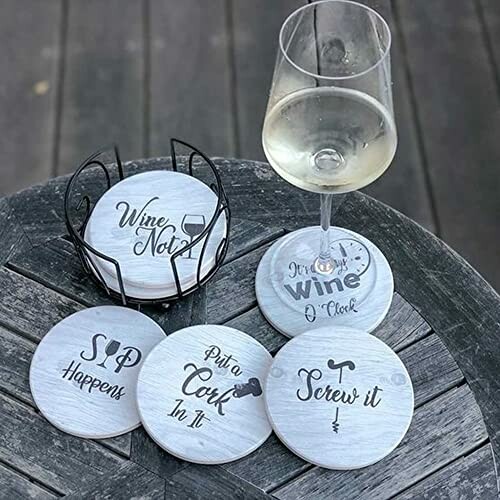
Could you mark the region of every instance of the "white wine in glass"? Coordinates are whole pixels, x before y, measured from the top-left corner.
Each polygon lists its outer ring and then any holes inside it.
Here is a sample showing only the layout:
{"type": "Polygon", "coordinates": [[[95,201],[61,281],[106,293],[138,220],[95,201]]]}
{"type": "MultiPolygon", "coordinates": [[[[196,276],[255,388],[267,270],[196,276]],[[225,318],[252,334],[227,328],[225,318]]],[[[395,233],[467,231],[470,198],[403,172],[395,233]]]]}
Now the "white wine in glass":
{"type": "Polygon", "coordinates": [[[352,191],[363,187],[379,177],[390,164],[395,153],[397,142],[396,130],[393,119],[388,110],[372,97],[356,90],[331,87],[320,87],[296,91],[277,102],[267,114],[263,132],[263,145],[267,158],[279,175],[299,188],[322,193],[340,193],[352,191]]]}
{"type": "Polygon", "coordinates": [[[393,112],[390,63],[391,34],[387,23],[377,12],[362,4],[348,0],[323,0],[306,5],[292,13],[285,21],[279,34],[279,49],[262,134],[263,148],[270,164],[283,179],[299,188],[321,194],[321,222],[319,227],[302,229],[286,236],[272,247],[262,260],[257,274],[256,293],[262,312],[281,332],[291,336],[313,327],[338,322],[351,327],[353,317],[363,329],[370,331],[383,319],[392,298],[393,282],[389,266],[380,251],[362,236],[330,225],[332,195],[362,188],[374,181],[387,169],[394,157],[397,145],[397,135],[393,112]],[[277,315],[299,315],[289,331],[278,324],[277,315]],[[315,319],[321,316],[324,320],[321,325],[315,319]]]}

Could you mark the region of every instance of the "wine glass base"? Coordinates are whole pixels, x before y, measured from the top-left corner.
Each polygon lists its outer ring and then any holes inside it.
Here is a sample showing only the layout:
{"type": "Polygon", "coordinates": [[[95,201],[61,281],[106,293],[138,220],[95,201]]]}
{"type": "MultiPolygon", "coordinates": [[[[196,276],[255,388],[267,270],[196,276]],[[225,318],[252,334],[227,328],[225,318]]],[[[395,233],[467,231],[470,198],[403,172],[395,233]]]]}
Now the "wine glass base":
{"type": "Polygon", "coordinates": [[[256,275],[256,294],[260,310],[273,327],[288,337],[293,337],[309,330],[327,326],[341,326],[354,328],[370,332],[378,326],[387,314],[392,301],[394,286],[392,271],[382,252],[372,243],[362,236],[347,229],[331,227],[330,231],[331,251],[337,267],[328,275],[318,273],[313,266],[320,246],[321,227],[307,227],[291,233],[280,239],[269,249],[261,260],[256,275]]]}

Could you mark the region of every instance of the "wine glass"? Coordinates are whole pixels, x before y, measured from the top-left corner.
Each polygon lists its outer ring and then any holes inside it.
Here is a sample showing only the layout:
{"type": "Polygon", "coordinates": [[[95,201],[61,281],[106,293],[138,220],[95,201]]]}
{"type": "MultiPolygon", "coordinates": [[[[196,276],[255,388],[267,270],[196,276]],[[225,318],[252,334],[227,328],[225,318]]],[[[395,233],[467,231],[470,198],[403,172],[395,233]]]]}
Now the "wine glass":
{"type": "MultiPolygon", "coordinates": [[[[182,224],[182,229],[184,233],[190,237],[190,243],[192,243],[193,239],[197,236],[203,232],[206,223],[204,215],[195,215],[187,214],[183,217],[182,224]]],[[[185,258],[192,259],[192,248],[190,248],[188,252],[188,256],[185,258]]]]}
{"type": "Polygon", "coordinates": [[[107,343],[105,350],[106,357],[103,362],[99,363],[97,366],[105,368],[105,364],[108,358],[111,356],[115,355],[120,347],[121,343],[115,340],[111,340],[111,341],[107,343]]]}
{"type": "MultiPolygon", "coordinates": [[[[259,304],[268,320],[278,300],[287,302],[291,309],[298,309],[295,303],[307,286],[320,296],[336,288],[332,285],[346,265],[365,267],[386,259],[362,256],[369,241],[348,231],[330,227],[332,194],[349,192],[368,185],[380,176],[390,164],[396,151],[397,139],[392,100],[390,61],[391,34],[386,21],[370,7],[348,0],[324,0],[300,7],[286,19],[280,31],[278,54],[262,134],[263,147],[269,163],[282,178],[299,188],[320,194],[321,218],[320,227],[302,229],[285,237],[269,251],[272,255],[266,255],[266,273],[272,280],[257,279],[256,290],[259,304]],[[283,290],[283,283],[293,275],[312,280],[290,294],[283,290]],[[340,236],[353,241],[338,244],[340,236]],[[334,231],[338,240],[332,241],[330,235],[334,231]]],[[[324,309],[323,304],[313,304],[315,318],[317,309],[324,309]]],[[[347,284],[335,282],[337,293],[347,284]]],[[[361,287],[366,292],[361,299],[365,299],[369,291],[366,284],[361,287]]],[[[392,286],[392,273],[388,282],[392,286]]],[[[290,336],[296,333],[283,331],[290,336]]]]}

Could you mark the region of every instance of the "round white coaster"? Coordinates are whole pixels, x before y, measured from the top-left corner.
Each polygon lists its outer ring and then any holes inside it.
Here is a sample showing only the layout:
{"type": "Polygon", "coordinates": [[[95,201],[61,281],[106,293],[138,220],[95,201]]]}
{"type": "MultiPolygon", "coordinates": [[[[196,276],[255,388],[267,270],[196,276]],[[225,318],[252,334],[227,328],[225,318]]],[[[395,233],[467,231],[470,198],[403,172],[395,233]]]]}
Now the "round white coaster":
{"type": "Polygon", "coordinates": [[[102,306],[83,310],[66,318],[53,327],[44,337],[35,351],[30,367],[30,387],[33,398],[41,413],[55,426],[65,432],[84,438],[108,438],[131,431],[141,425],[136,405],[135,389],[138,372],[147,355],[156,344],[165,338],[163,330],[152,320],[138,311],[116,306],[102,306]]]}
{"type": "Polygon", "coordinates": [[[203,464],[219,464],[239,459],[257,449],[270,436],[271,428],[266,415],[262,388],[272,357],[262,345],[250,336],[235,329],[223,326],[199,325],[180,330],[170,335],[151,352],[139,374],[137,389],[138,407],[144,427],[155,442],[171,454],[188,461],[203,464]]]}
{"type": "Polygon", "coordinates": [[[321,275],[314,270],[313,263],[318,254],[320,227],[308,227],[288,234],[275,243],[265,254],[259,264],[256,276],[256,294],[259,306],[266,319],[278,330],[285,335],[293,337],[306,331],[324,326],[346,326],[370,332],[385,318],[391,304],[394,290],[392,271],[385,257],[375,245],[361,235],[348,230],[331,226],[330,233],[332,255],[337,265],[333,273],[327,276],[321,275]]]}
{"type": "MultiPolygon", "coordinates": [[[[141,299],[152,299],[166,297],[177,292],[173,270],[170,261],[172,254],[186,246],[203,231],[213,217],[218,201],[216,194],[204,183],[186,174],[161,170],[134,175],[116,184],[101,197],[94,208],[85,230],[85,240],[95,249],[119,262],[126,295],[141,299]]],[[[198,264],[205,238],[194,247],[175,259],[181,287],[184,291],[195,284],[198,264]]],[[[227,226],[226,216],[222,215],[212,230],[204,252],[200,276],[201,280],[215,265],[217,249],[226,234],[227,226]]],[[[110,288],[120,292],[115,265],[91,254],[92,259],[110,288]]]]}
{"type": "Polygon", "coordinates": [[[332,469],[354,469],[364,467],[379,461],[395,449],[405,435],[412,419],[414,403],[412,383],[405,367],[396,354],[385,344],[370,334],[343,327],[325,327],[304,333],[288,342],[276,355],[265,384],[265,397],[268,414],[274,431],[286,446],[303,459],[317,465],[332,469]]]}

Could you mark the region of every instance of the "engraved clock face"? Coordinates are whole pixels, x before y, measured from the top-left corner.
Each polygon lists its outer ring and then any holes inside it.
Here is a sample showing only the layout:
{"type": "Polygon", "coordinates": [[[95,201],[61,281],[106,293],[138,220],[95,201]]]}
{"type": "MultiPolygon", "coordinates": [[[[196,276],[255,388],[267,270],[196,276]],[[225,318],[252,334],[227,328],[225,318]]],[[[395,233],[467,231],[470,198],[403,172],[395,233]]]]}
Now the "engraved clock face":
{"type": "Polygon", "coordinates": [[[365,273],[369,269],[371,262],[371,255],[366,245],[360,241],[352,238],[343,238],[332,242],[331,247],[334,254],[334,258],[341,269],[347,272],[353,273],[359,276],[365,273]]]}
{"type": "Polygon", "coordinates": [[[383,320],[391,304],[394,289],[391,269],[382,252],[371,242],[361,235],[343,228],[330,227],[331,255],[335,262],[335,268],[331,274],[323,275],[316,271],[313,264],[318,255],[321,232],[320,227],[307,227],[291,233],[280,239],[269,248],[259,264],[256,276],[256,294],[260,309],[268,321],[279,331],[285,335],[293,337],[311,329],[326,326],[337,326],[354,327],[370,332],[383,320]]]}

